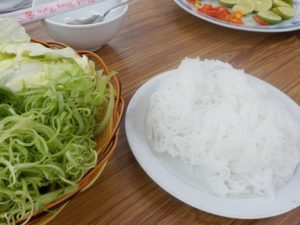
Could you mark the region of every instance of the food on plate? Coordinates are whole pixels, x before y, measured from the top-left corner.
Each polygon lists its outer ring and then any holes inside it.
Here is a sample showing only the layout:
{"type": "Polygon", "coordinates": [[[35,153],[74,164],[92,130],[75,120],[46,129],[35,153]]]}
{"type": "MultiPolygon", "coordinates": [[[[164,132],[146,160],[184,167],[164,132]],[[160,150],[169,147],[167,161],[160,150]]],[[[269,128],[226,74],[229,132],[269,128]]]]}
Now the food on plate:
{"type": "Polygon", "coordinates": [[[252,14],[253,20],[260,25],[270,25],[278,23],[284,20],[291,19],[296,15],[296,11],[292,1],[272,0],[218,0],[218,4],[222,6],[215,5],[211,4],[210,5],[210,1],[205,1],[204,5],[200,0],[188,0],[189,3],[193,5],[194,9],[198,12],[218,19],[227,22],[241,25],[245,23],[243,19],[244,17],[247,18],[247,16],[252,14]],[[219,10],[226,12],[226,15],[230,15],[236,13],[241,14],[241,18],[238,23],[234,20],[228,19],[228,16],[224,16],[224,12],[221,17],[220,15],[219,10]],[[208,5],[210,10],[207,11],[208,5]]]}
{"type": "Polygon", "coordinates": [[[204,4],[198,9],[198,13],[199,12],[221,20],[236,24],[240,24],[240,25],[244,23],[242,19],[243,16],[241,12],[239,11],[234,12],[230,12],[227,8],[221,6],[217,6],[215,7],[210,4],[204,4]]]}
{"type": "Polygon", "coordinates": [[[273,0],[273,3],[275,7],[281,7],[279,6],[288,7],[291,5],[289,3],[279,0],[273,0]]]}
{"type": "Polygon", "coordinates": [[[285,2],[291,5],[295,4],[294,3],[294,0],[282,0],[285,2]]]}
{"type": "Polygon", "coordinates": [[[272,0],[254,0],[253,2],[255,5],[255,9],[253,10],[257,12],[264,11],[268,10],[272,8],[272,0]]]}
{"type": "Polygon", "coordinates": [[[281,21],[282,19],[282,18],[273,12],[271,11],[261,11],[263,12],[258,12],[256,16],[262,20],[263,21],[268,23],[269,24],[275,24],[281,21]]]}
{"type": "Polygon", "coordinates": [[[201,174],[201,178],[212,193],[222,197],[243,196],[273,196],[275,190],[285,185],[293,175],[300,160],[300,125],[282,102],[272,95],[266,83],[256,82],[241,70],[234,69],[231,65],[220,61],[211,60],[185,59],[171,77],[162,80],[151,97],[149,106],[145,121],[145,130],[148,143],[155,152],[167,154],[185,164],[195,172],[195,176],[201,174]]]}
{"type": "Polygon", "coordinates": [[[219,0],[220,5],[225,6],[223,7],[231,8],[239,2],[239,0],[219,0]]]}
{"type": "Polygon", "coordinates": [[[279,6],[281,7],[273,8],[273,12],[275,13],[284,19],[289,19],[295,16],[295,10],[294,8],[289,6],[287,7],[279,6]]]}
{"type": "Polygon", "coordinates": [[[23,28],[12,21],[3,19],[0,23],[3,33],[0,45],[0,178],[0,224],[14,224],[22,218],[28,218],[23,223],[27,222],[33,214],[43,209],[49,204],[77,189],[79,182],[86,173],[96,165],[97,161],[96,143],[93,139],[94,134],[103,130],[111,117],[114,104],[114,92],[109,76],[104,75],[102,71],[96,71],[94,63],[85,56],[79,56],[72,48],[56,49],[50,49],[38,43],[31,43],[29,37],[25,38],[23,28]],[[14,27],[19,27],[15,31],[11,32],[14,27]],[[11,25],[4,27],[4,22],[11,25]],[[8,31],[12,36],[4,34],[8,31]]]}
{"type": "Polygon", "coordinates": [[[252,13],[255,8],[255,3],[251,0],[240,0],[237,4],[232,7],[232,10],[235,12],[239,11],[244,15],[248,15],[246,14],[252,13]]]}

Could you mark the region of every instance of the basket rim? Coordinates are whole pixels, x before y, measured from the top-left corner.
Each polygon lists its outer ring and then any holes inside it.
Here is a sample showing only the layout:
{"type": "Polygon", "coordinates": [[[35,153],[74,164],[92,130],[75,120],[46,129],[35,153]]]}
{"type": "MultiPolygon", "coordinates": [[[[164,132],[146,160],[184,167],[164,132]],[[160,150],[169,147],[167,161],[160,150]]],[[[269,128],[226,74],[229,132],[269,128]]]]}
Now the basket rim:
{"type": "MultiPolygon", "coordinates": [[[[87,185],[91,185],[89,180],[94,174],[100,168],[106,165],[106,164],[116,148],[118,141],[119,125],[122,119],[124,112],[125,104],[124,100],[121,95],[121,89],[120,82],[117,76],[113,75],[111,79],[115,89],[115,98],[113,114],[112,113],[111,121],[113,121],[113,128],[110,133],[109,137],[101,147],[94,150],[97,151],[98,155],[102,153],[106,150],[108,150],[104,156],[101,160],[98,159],[96,166],[88,171],[82,178],[79,182],[79,186],[76,190],[49,204],[42,209],[34,213],[31,217],[29,221],[30,224],[34,224],[36,219],[40,219],[44,216],[48,214],[47,210],[53,210],[65,205],[67,203],[74,197],[82,191],[87,185]]],[[[78,51],[74,50],[80,55],[86,55],[90,60],[91,56],[96,64],[98,62],[103,69],[105,75],[109,75],[109,70],[106,64],[102,58],[98,55],[92,52],[88,51],[78,51]],[[97,59],[96,63],[93,59],[97,59]]],[[[70,47],[65,44],[59,42],[53,41],[42,41],[32,38],[31,42],[35,43],[39,43],[49,48],[61,48],[70,47]]],[[[28,215],[17,220],[15,224],[19,224],[28,219],[28,215]]]]}

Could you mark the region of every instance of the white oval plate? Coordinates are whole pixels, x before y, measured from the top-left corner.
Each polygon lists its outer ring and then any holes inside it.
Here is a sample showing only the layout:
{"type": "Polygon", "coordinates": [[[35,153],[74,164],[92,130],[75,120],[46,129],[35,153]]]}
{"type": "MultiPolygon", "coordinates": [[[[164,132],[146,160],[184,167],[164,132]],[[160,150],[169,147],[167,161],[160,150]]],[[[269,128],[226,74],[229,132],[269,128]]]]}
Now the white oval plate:
{"type": "MultiPolygon", "coordinates": [[[[197,186],[197,181],[182,164],[178,163],[174,159],[163,154],[155,153],[151,149],[146,139],[144,126],[146,113],[149,105],[150,97],[156,89],[159,82],[164,79],[172,75],[174,71],[169,71],[155,77],[147,82],[135,93],[128,106],[125,121],[126,134],[133,153],[138,162],[147,174],[160,186],[166,191],[178,199],[194,207],[207,212],[218,215],[232,218],[247,219],[254,219],[270,217],[290,211],[300,205],[300,169],[299,167],[292,178],[286,186],[276,191],[274,198],[264,197],[242,198],[220,198],[205,191],[197,186]]],[[[300,106],[276,88],[257,78],[250,76],[248,77],[254,82],[261,82],[268,86],[274,96],[282,101],[295,118],[300,125],[300,106]]]]}
{"type": "MultiPolygon", "coordinates": [[[[206,15],[202,13],[197,12],[190,3],[187,2],[187,0],[174,0],[176,4],[189,13],[199,18],[217,25],[233,29],[248,31],[259,32],[273,33],[282,32],[286,32],[290,31],[299,30],[300,28],[300,1],[298,0],[293,0],[295,1],[294,6],[296,9],[296,14],[292,19],[286,20],[277,24],[273,25],[265,26],[257,25],[251,17],[252,16],[244,17],[245,23],[244,25],[237,25],[220,20],[206,15]]],[[[217,0],[202,0],[201,2],[205,3],[209,3],[214,5],[218,5],[218,4],[217,0]]]]}

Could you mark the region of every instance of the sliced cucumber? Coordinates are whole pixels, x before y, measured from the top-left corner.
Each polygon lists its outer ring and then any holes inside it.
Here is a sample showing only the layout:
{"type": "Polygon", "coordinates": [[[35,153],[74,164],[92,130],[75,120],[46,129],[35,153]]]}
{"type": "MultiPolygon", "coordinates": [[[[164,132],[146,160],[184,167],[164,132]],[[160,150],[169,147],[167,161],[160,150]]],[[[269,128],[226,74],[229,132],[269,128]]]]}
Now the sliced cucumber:
{"type": "Polygon", "coordinates": [[[228,8],[232,8],[232,7],[240,2],[240,0],[218,0],[220,4],[221,5],[228,8]]]}
{"type": "Polygon", "coordinates": [[[273,9],[273,13],[274,12],[278,15],[284,19],[289,19],[295,16],[295,12],[296,13],[294,8],[290,6],[286,7],[278,7],[273,9]]]}
{"type": "Polygon", "coordinates": [[[282,18],[278,15],[271,11],[267,10],[268,11],[262,11],[257,13],[258,18],[259,18],[264,21],[271,24],[275,24],[281,22],[282,20],[282,18]]]}

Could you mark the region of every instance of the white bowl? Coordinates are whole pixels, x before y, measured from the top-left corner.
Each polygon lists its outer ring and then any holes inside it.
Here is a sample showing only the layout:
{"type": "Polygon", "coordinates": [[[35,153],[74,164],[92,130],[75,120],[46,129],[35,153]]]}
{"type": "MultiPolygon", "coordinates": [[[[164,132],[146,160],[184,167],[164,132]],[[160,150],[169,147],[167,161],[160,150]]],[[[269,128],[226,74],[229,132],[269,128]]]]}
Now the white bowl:
{"type": "MultiPolygon", "coordinates": [[[[47,33],[55,40],[66,44],[78,50],[84,50],[95,51],[101,48],[101,46],[109,42],[116,34],[120,30],[122,22],[127,11],[128,7],[127,5],[118,8],[109,13],[103,22],[85,25],[69,25],[66,23],[79,17],[91,15],[95,13],[103,14],[106,10],[115,5],[123,1],[121,0],[107,0],[102,2],[89,6],[70,11],[65,13],[56,15],[47,19],[43,20],[47,33]]],[[[33,7],[53,1],[54,0],[33,0],[33,7]]]]}

